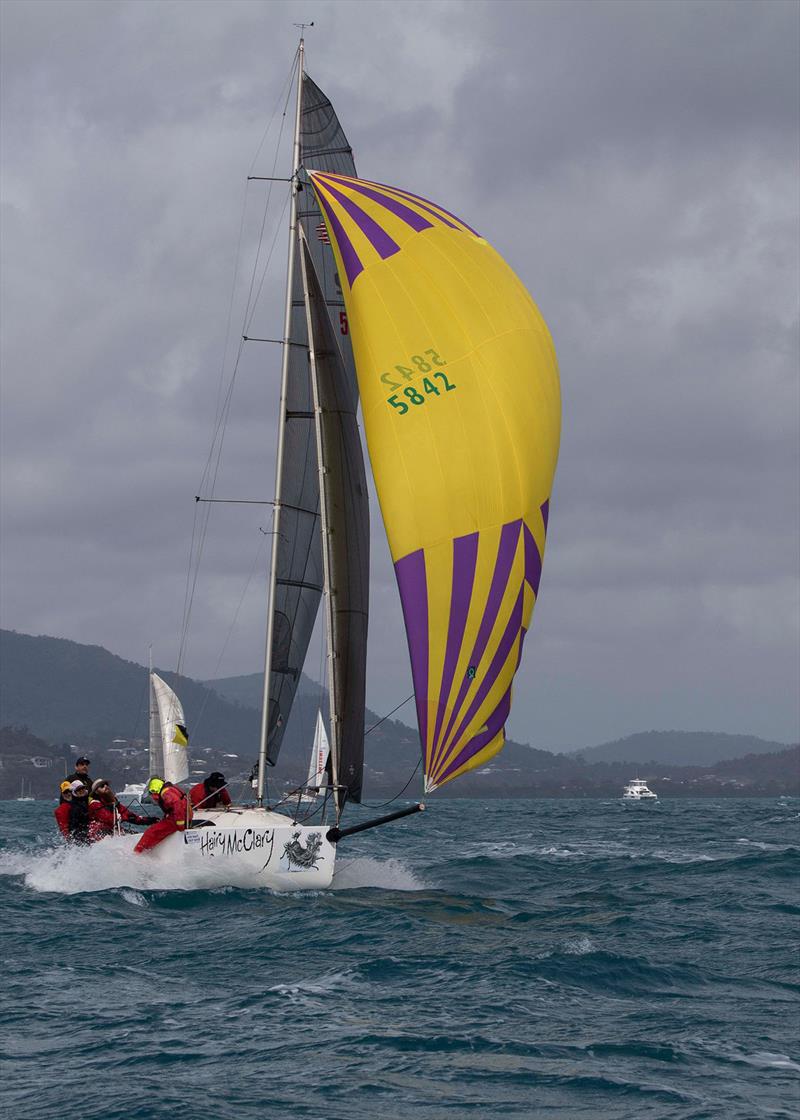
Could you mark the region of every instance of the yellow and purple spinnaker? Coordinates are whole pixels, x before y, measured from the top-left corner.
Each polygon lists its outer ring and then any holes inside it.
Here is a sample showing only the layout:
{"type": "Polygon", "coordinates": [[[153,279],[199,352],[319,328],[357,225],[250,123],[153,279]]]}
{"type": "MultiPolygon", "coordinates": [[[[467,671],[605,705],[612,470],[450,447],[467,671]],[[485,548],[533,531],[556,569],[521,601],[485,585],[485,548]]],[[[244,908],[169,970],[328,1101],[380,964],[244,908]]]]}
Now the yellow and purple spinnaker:
{"type": "Polygon", "coordinates": [[[428,791],[489,760],[503,745],[513,682],[539,588],[551,490],[559,446],[560,400],[556,355],[547,326],[522,282],[483,237],[442,207],[404,190],[338,174],[310,172],[338,265],[352,340],[369,452],[404,611],[428,791]]]}

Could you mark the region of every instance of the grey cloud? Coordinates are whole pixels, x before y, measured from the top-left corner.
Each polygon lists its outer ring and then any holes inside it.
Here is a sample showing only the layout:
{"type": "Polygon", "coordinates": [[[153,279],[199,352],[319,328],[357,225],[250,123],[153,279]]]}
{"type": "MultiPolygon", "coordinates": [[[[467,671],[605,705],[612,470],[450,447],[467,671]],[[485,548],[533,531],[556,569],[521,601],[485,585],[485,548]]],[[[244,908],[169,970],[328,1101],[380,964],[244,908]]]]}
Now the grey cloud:
{"type": "MultiPolygon", "coordinates": [[[[563,375],[564,428],[542,587],[509,726],[513,735],[546,746],[577,746],[648,727],[703,727],[789,739],[798,736],[798,404],[797,6],[786,3],[347,4],[318,4],[318,29],[308,35],[309,69],[337,106],[364,175],[410,187],[447,205],[486,234],[528,285],[553,330],[563,375]]],[[[293,3],[48,3],[3,5],[3,625],[101,644],[138,661],[152,639],[162,664],[176,651],[197,491],[213,429],[245,178],[256,157],[257,173],[269,175],[276,131],[258,148],[264,127],[285,89],[301,7],[293,3]]],[[[202,676],[254,671],[263,653],[266,508],[214,507],[194,609],[185,671],[202,676]],[[237,626],[220,664],[219,654],[237,608],[237,626]]],[[[217,494],[255,498],[271,494],[279,354],[267,345],[248,344],[239,365],[217,494]]],[[[411,691],[402,620],[375,499],[369,703],[386,712],[411,691]]],[[[253,183],[247,191],[239,269],[222,383],[231,376],[266,190],[253,183]]],[[[283,231],[249,333],[273,337],[281,328],[285,235],[283,231]]]]}

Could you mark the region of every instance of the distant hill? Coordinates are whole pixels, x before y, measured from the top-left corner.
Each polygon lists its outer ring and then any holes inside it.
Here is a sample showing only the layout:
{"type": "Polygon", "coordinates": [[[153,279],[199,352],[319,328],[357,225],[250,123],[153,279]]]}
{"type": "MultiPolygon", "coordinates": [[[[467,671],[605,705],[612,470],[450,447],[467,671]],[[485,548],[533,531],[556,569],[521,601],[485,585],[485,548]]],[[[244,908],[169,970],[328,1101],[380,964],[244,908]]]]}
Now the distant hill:
{"type": "MultiPolygon", "coordinates": [[[[115,738],[140,739],[147,738],[149,705],[147,668],[121,658],[99,647],[46,636],[36,637],[0,629],[0,725],[25,726],[38,737],[73,741],[79,744],[106,743],[115,738]]],[[[156,671],[176,690],[182,702],[190,729],[195,727],[204,745],[225,744],[232,750],[251,749],[256,740],[258,719],[250,710],[231,704],[190,678],[178,678],[175,674],[157,667],[156,671]]]]}
{"type": "Polygon", "coordinates": [[[588,762],[625,762],[638,765],[655,762],[673,765],[708,766],[724,760],[784,751],[788,744],[758,738],[754,736],[707,732],[649,731],[631,735],[618,740],[571,752],[572,756],[578,755],[588,762]]]}
{"type": "MultiPolygon", "coordinates": [[[[32,757],[47,753],[41,743],[46,743],[57,771],[74,758],[69,743],[92,755],[95,775],[101,766],[118,780],[140,780],[146,764],[149,704],[146,667],[118,657],[102,648],[46,636],[32,636],[0,629],[0,756],[12,753],[17,760],[5,774],[7,780],[19,763],[25,775],[46,782],[48,774],[28,775],[18,743],[27,735],[41,740],[37,747],[31,743],[25,751],[32,757]],[[123,769],[118,764],[116,740],[125,740],[143,752],[123,769]]],[[[258,756],[261,674],[213,682],[214,688],[156,667],[156,671],[175,689],[183,704],[190,735],[190,757],[197,770],[220,769],[246,776],[258,756]]],[[[406,782],[420,760],[417,732],[394,720],[386,720],[369,736],[365,788],[397,789],[406,782]]],[[[287,727],[278,766],[268,772],[269,780],[282,785],[298,786],[306,775],[320,695],[319,688],[304,676],[287,727]]],[[[379,722],[379,715],[366,711],[367,727],[379,722]]]]}
{"type": "MultiPolygon", "coordinates": [[[[204,687],[212,690],[229,702],[261,711],[264,674],[259,672],[253,674],[206,680],[200,682],[204,687]]],[[[320,687],[301,671],[298,687],[298,694],[307,696],[311,699],[320,700],[320,687]]]]}
{"type": "MultiPolygon", "coordinates": [[[[56,638],[0,631],[0,798],[18,795],[23,779],[36,796],[49,797],[80,749],[92,755],[92,774],[110,778],[117,786],[146,777],[148,709],[147,669],[96,647],[56,638]]],[[[698,733],[649,732],[566,756],[511,742],[488,764],[437,791],[434,797],[617,797],[626,781],[637,775],[649,780],[658,793],[676,796],[800,793],[799,750],[747,736],[698,733]]],[[[201,683],[158,669],[182,699],[190,734],[190,757],[193,775],[219,769],[237,783],[246,779],[257,756],[260,716],[261,673],[201,683]]],[[[365,799],[383,801],[407,788],[410,797],[421,794],[420,739],[416,729],[366,710],[365,799]]],[[[289,722],[278,766],[268,772],[271,791],[295,787],[304,780],[320,696],[319,686],[303,677],[289,722]]]]}

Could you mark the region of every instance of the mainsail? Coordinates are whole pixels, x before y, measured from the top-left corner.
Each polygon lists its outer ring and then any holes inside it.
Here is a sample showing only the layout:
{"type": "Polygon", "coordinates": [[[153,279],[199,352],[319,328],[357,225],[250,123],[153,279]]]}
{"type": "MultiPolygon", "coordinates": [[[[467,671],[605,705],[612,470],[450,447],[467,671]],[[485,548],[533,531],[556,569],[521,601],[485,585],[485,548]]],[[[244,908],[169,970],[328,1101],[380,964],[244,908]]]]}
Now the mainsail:
{"type": "Polygon", "coordinates": [[[150,763],[150,776],[158,775],[168,781],[176,784],[188,778],[188,738],[182,706],[176,694],[162,678],[153,672],[150,676],[151,692],[150,763]]]}
{"type": "Polygon", "coordinates": [[[410,653],[427,791],[487,761],[501,749],[511,704],[511,689],[538,592],[560,428],[560,399],[556,356],[547,326],[522,283],[486,240],[444,208],[403,190],[320,169],[310,172],[334,248],[351,328],[368,446],[402,602],[410,653]]]}
{"type": "MultiPolygon", "coordinates": [[[[318,611],[323,585],[323,575],[315,421],[308,353],[308,334],[302,277],[299,267],[293,268],[284,409],[281,422],[283,428],[279,468],[280,488],[275,497],[280,504],[276,516],[272,572],[272,624],[268,689],[267,760],[273,765],[277,760],[318,611]]],[[[353,360],[341,286],[329,240],[313,191],[300,177],[298,182],[297,219],[304,230],[332,330],[337,339],[344,368],[356,393],[353,360]]],[[[308,153],[325,170],[355,174],[352,152],[329,101],[308,75],[303,74],[299,112],[299,155],[301,164],[308,153]]]]}

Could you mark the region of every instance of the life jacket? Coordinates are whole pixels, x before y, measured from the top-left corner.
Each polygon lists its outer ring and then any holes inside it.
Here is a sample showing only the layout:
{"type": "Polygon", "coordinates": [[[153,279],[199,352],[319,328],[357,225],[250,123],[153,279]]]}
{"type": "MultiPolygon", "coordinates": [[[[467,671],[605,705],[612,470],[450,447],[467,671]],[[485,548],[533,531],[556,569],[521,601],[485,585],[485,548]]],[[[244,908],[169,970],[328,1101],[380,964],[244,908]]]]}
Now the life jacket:
{"type": "Polygon", "coordinates": [[[231,804],[231,799],[227,789],[223,788],[218,790],[212,791],[207,791],[204,780],[191,787],[190,794],[191,803],[194,808],[199,808],[201,811],[231,804]]]}
{"type": "Polygon", "coordinates": [[[99,799],[94,799],[89,803],[90,825],[89,835],[92,842],[119,832],[117,816],[114,803],[109,804],[99,799]]]}
{"type": "Polygon", "coordinates": [[[119,822],[127,822],[136,824],[147,823],[146,819],[132,812],[125,806],[118,801],[108,803],[99,799],[93,799],[90,803],[89,809],[90,817],[90,839],[97,840],[121,831],[119,822]]]}
{"type": "Polygon", "coordinates": [[[167,783],[159,794],[158,803],[166,819],[171,819],[178,829],[182,829],[192,820],[192,807],[184,792],[177,786],[167,783]]]}
{"type": "Polygon", "coordinates": [[[70,804],[68,826],[70,842],[85,844],[89,843],[89,830],[90,822],[89,807],[85,799],[73,798],[70,804]]]}
{"type": "Polygon", "coordinates": [[[66,840],[70,840],[70,834],[69,825],[71,801],[62,798],[54,812],[54,816],[61,833],[66,840]]]}

